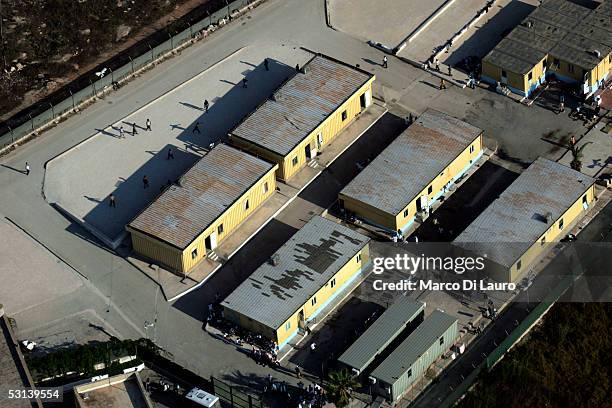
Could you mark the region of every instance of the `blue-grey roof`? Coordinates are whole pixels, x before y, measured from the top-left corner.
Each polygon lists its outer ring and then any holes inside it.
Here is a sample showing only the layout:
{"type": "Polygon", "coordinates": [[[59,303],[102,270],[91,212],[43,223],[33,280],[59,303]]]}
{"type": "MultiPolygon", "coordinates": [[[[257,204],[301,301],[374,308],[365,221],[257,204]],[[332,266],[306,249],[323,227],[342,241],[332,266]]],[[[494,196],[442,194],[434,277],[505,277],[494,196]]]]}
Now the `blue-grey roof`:
{"type": "Polygon", "coordinates": [[[275,92],[271,98],[266,101],[240,123],[230,134],[248,141],[284,157],[288,154],[334,111],[370,79],[373,75],[321,56],[316,56],[302,68],[302,73],[297,73],[275,92]]]}
{"type": "Polygon", "coordinates": [[[425,305],[421,302],[412,300],[405,296],[399,296],[395,301],[337,360],[350,367],[362,371],[405,329],[407,325],[417,317],[424,309],[425,305]]]}
{"type": "Polygon", "coordinates": [[[204,156],[180,178],[179,183],[171,186],[159,196],[130,223],[129,227],[140,231],[181,249],[185,248],[230,207],[237,200],[243,195],[260,179],[277,166],[234,148],[220,143],[204,156]]]}
{"type": "Polygon", "coordinates": [[[491,204],[456,238],[453,244],[465,249],[488,255],[488,259],[507,267],[512,266],[530,246],[534,244],[569,207],[574,203],[595,183],[594,179],[561,164],[544,158],[538,158],[491,204]]]}
{"type": "Polygon", "coordinates": [[[481,134],[482,130],[458,119],[433,109],[428,109],[407,129],[399,136],[341,191],[341,195],[363,202],[390,214],[397,215],[422,191],[463,151],[481,134]]]}
{"type": "Polygon", "coordinates": [[[371,373],[371,376],[376,378],[388,384],[392,385],[406,372],[410,369],[419,358],[422,355],[433,345],[437,342],[442,335],[451,327],[457,324],[457,319],[441,311],[436,309],[371,373]]]}
{"type": "Polygon", "coordinates": [[[263,264],[222,302],[223,306],[274,329],[278,328],[328,282],[350,260],[369,243],[370,239],[346,227],[316,215],[273,255],[271,260],[263,264]]]}

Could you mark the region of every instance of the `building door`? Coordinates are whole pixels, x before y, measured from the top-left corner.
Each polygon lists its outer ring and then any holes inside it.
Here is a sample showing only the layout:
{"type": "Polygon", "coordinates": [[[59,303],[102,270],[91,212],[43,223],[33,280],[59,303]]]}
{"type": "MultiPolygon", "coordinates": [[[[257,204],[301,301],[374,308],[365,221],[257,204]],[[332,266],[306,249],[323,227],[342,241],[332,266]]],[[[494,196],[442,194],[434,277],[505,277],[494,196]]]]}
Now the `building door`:
{"type": "Polygon", "coordinates": [[[505,70],[502,70],[501,75],[501,83],[505,85],[509,82],[508,81],[507,74],[505,70]]]}
{"type": "Polygon", "coordinates": [[[205,238],[205,247],[207,251],[210,251],[217,247],[217,234],[218,233],[214,232],[209,235],[209,236],[205,238]]]}
{"type": "Polygon", "coordinates": [[[304,311],[303,309],[299,311],[298,316],[298,326],[300,329],[304,329],[305,327],[305,320],[304,311]]]}
{"type": "Polygon", "coordinates": [[[426,208],[427,204],[427,196],[421,196],[416,202],[416,209],[417,213],[420,212],[421,212],[426,208]]]}
{"type": "Polygon", "coordinates": [[[305,151],[306,159],[309,160],[312,158],[312,153],[310,143],[308,143],[305,147],[305,151]]]}
{"type": "Polygon", "coordinates": [[[321,131],[317,136],[317,150],[320,151],[323,143],[323,137],[321,131]]]}
{"type": "Polygon", "coordinates": [[[361,110],[363,110],[369,106],[370,106],[371,102],[371,89],[368,89],[367,91],[363,93],[360,97],[360,104],[361,110]]]}

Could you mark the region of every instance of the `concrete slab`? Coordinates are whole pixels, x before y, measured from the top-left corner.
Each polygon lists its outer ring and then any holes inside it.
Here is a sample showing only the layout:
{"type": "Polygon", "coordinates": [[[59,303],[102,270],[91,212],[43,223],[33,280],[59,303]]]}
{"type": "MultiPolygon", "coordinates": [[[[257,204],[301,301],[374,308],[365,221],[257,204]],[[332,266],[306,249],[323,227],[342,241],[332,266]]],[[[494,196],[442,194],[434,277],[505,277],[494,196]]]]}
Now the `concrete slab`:
{"type": "Polygon", "coordinates": [[[82,280],[77,274],[26,233],[3,217],[0,217],[0,235],[3,239],[3,245],[0,245],[0,276],[2,280],[0,287],[0,299],[8,313],[12,316],[16,315],[24,311],[38,306],[72,292],[82,286],[82,280]]]}
{"type": "Polygon", "coordinates": [[[92,232],[107,245],[116,248],[124,235],[124,226],[158,195],[168,180],[174,181],[206,151],[211,143],[224,139],[231,128],[260,103],[292,73],[296,64],[303,64],[312,56],[299,48],[270,45],[243,48],[231,54],[216,64],[165,94],[103,129],[95,129],[94,135],[48,162],[46,166],[44,193],[47,201],[59,207],[92,232]],[[108,198],[111,193],[115,195],[117,204],[116,209],[109,206],[108,198]],[[150,188],[144,190],[142,181],[144,174],[149,178],[150,188]],[[270,71],[266,71],[263,65],[264,58],[270,58],[270,71]],[[152,131],[147,131],[145,125],[147,118],[152,121],[152,131]],[[209,111],[205,112],[203,106],[204,98],[210,102],[209,111]],[[168,160],[168,149],[174,150],[174,159],[168,160]],[[242,79],[248,78],[248,88],[243,88],[242,79]],[[135,122],[137,134],[131,134],[135,122]]]}
{"type": "Polygon", "coordinates": [[[418,28],[420,24],[433,14],[438,8],[444,4],[445,0],[420,1],[416,0],[380,0],[376,1],[360,0],[330,0],[330,11],[331,23],[333,27],[352,36],[366,41],[371,40],[378,42],[393,48],[400,44],[407,36],[418,28]]]}

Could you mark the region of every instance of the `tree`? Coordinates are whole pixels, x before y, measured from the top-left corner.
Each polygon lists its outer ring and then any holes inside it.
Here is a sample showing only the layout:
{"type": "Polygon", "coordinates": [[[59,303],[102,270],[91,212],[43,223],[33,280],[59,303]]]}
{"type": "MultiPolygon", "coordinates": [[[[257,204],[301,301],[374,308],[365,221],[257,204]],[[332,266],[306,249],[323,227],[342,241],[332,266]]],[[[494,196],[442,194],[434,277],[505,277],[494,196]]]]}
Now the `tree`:
{"type": "Polygon", "coordinates": [[[346,368],[330,373],[329,377],[328,394],[332,402],[339,408],[343,408],[349,405],[351,398],[352,389],[357,388],[359,384],[346,368]]]}
{"type": "Polygon", "coordinates": [[[583,151],[586,146],[593,142],[587,142],[578,147],[576,143],[569,143],[569,148],[572,154],[572,160],[570,164],[570,167],[575,170],[580,171],[582,167],[582,163],[583,151]]]}

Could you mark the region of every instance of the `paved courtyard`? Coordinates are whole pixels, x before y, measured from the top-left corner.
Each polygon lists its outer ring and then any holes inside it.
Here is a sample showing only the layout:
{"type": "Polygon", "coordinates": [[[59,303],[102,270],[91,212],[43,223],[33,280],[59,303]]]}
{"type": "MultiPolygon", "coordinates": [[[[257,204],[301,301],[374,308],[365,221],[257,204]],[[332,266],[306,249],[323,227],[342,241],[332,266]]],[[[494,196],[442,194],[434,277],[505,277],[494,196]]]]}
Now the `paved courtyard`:
{"type": "Polygon", "coordinates": [[[312,55],[294,47],[268,46],[242,48],[217,64],[192,78],[160,97],[106,127],[93,129],[95,134],[47,163],[44,190],[47,201],[60,207],[88,229],[106,244],[114,248],[118,246],[124,235],[124,226],[160,193],[160,189],[169,181],[174,181],[207,151],[210,144],[224,139],[230,129],[259,104],[290,75],[294,72],[296,64],[303,65],[312,55]],[[110,208],[108,198],[111,193],[116,197],[117,208],[110,208]],[[144,190],[142,181],[146,174],[151,186],[144,190]],[[263,64],[265,58],[270,58],[270,70],[266,71],[263,64]],[[145,125],[147,118],[152,121],[152,131],[147,131],[145,125]],[[210,102],[209,111],[205,112],[203,105],[205,98],[210,102]],[[245,77],[248,81],[246,89],[241,82],[245,77]],[[173,152],[173,159],[168,159],[170,148],[173,152]],[[132,133],[135,122],[137,134],[132,133]]]}
{"type": "Polygon", "coordinates": [[[364,0],[330,0],[330,14],[332,26],[350,35],[365,41],[371,40],[375,42],[379,42],[391,48],[396,47],[440,7],[444,4],[446,0],[432,0],[428,1],[410,0],[380,0],[376,1],[364,0]]]}

